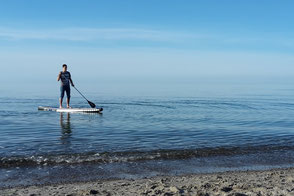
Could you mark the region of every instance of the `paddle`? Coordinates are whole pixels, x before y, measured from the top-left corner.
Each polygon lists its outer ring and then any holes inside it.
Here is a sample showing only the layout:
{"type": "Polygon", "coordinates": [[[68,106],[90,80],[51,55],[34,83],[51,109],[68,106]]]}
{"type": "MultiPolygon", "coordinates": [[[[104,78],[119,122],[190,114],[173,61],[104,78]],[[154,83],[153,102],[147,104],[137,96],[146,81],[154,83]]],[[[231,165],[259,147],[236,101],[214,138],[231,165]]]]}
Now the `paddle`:
{"type": "Polygon", "coordinates": [[[74,86],[73,86],[79,93],[83,98],[87,100],[87,101],[92,108],[96,108],[96,105],[90,101],[85,98],[84,94],[83,96],[82,93],[74,86]]]}

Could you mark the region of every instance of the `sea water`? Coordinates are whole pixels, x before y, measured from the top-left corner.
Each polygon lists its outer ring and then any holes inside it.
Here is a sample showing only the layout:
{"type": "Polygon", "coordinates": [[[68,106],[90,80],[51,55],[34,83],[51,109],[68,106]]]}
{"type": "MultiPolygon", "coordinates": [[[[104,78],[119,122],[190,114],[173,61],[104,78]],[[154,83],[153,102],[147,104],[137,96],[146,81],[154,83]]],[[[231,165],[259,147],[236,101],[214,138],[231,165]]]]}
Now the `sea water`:
{"type": "MultiPolygon", "coordinates": [[[[12,96],[8,94],[0,96],[0,187],[95,180],[97,179],[149,177],[159,175],[175,175],[236,170],[264,169],[282,167],[289,167],[294,165],[294,87],[281,85],[267,88],[251,86],[243,89],[236,87],[232,90],[205,91],[185,94],[180,91],[171,93],[158,93],[148,96],[142,94],[112,95],[91,94],[90,100],[100,107],[104,108],[103,114],[61,113],[37,110],[37,106],[47,106],[58,107],[58,97],[38,96],[30,97],[12,96]]],[[[76,95],[72,97],[72,107],[89,107],[83,98],[76,95]]]]}

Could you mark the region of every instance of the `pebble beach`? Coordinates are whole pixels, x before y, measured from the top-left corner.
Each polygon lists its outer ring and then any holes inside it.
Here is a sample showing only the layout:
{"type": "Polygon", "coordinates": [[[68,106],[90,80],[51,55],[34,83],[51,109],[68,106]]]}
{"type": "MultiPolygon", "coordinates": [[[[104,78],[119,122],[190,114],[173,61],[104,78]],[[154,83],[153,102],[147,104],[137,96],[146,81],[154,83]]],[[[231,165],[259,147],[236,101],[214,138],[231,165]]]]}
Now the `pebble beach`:
{"type": "Polygon", "coordinates": [[[8,188],[0,190],[0,196],[17,196],[26,195],[30,196],[51,195],[74,196],[97,195],[105,195],[109,196],[114,195],[166,195],[185,195],[214,196],[218,195],[231,196],[239,196],[254,195],[259,196],[266,195],[270,196],[285,195],[294,195],[294,168],[289,168],[285,169],[275,169],[264,171],[238,171],[207,174],[201,174],[178,176],[165,176],[150,178],[131,180],[110,180],[104,181],[102,180],[90,182],[63,184],[37,186],[21,187],[8,188]]]}

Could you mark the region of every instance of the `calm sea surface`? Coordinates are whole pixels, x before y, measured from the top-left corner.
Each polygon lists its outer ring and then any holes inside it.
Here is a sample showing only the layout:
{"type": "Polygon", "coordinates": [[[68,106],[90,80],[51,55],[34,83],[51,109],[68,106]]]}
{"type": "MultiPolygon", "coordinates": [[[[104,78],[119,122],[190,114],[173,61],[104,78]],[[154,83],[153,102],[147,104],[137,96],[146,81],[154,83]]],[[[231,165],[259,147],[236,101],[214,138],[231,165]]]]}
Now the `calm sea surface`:
{"type": "MultiPolygon", "coordinates": [[[[175,95],[161,96],[92,96],[91,101],[104,108],[103,114],[71,114],[43,111],[37,111],[38,106],[57,106],[58,102],[55,98],[18,98],[6,96],[0,96],[0,187],[23,185],[79,181],[107,178],[131,178],[160,175],[223,171],[231,170],[260,169],[294,166],[294,90],[281,87],[264,91],[246,92],[214,96],[179,96],[175,95]]],[[[79,97],[73,97],[72,107],[88,107],[87,103],[79,97]]]]}

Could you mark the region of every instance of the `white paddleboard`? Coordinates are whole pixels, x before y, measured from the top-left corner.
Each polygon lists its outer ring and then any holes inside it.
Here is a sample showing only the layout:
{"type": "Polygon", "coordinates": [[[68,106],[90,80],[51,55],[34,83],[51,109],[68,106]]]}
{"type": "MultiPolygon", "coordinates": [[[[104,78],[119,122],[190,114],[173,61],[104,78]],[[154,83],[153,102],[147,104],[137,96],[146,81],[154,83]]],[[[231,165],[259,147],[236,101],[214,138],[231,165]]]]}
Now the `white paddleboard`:
{"type": "Polygon", "coordinates": [[[46,107],[40,106],[39,105],[38,110],[49,111],[62,112],[79,113],[101,113],[103,110],[103,108],[60,108],[46,107]]]}

